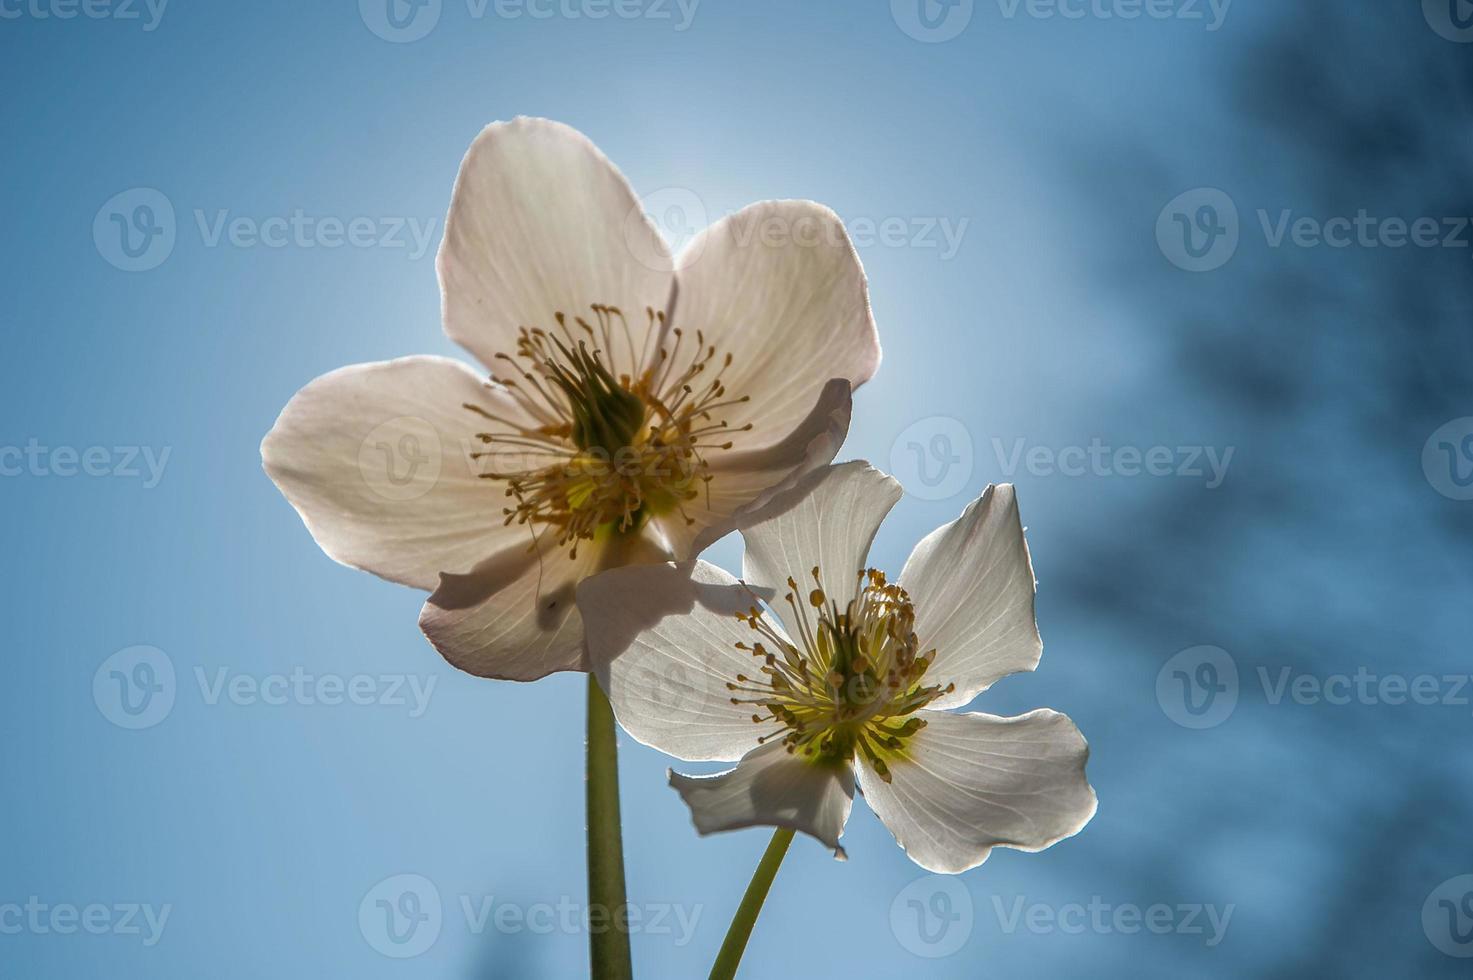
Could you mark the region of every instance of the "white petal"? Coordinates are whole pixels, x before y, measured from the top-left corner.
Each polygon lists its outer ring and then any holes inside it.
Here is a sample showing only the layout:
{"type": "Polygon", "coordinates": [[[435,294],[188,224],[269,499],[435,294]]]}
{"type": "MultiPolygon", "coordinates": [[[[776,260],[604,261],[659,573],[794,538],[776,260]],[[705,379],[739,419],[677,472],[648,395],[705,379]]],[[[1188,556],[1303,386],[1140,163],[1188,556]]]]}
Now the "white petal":
{"type": "Polygon", "coordinates": [[[487,560],[467,575],[445,575],[421,611],[420,625],[427,638],[452,665],[478,676],[519,681],[533,681],[556,671],[587,670],[583,626],[574,601],[578,583],[603,568],[629,563],[659,561],[666,556],[647,539],[633,536],[605,546],[583,541],[574,560],[567,549],[546,545],[540,555],[529,551],[524,543],[487,560]]]}
{"type": "Polygon", "coordinates": [[[591,668],[600,681],[622,726],[636,739],[663,752],[687,760],[735,760],[754,747],[765,729],[752,721],[753,705],[732,705],[733,692],[726,687],[741,674],[753,675],[761,664],[749,653],[734,648],[737,642],[753,643],[756,634],[735,615],[754,606],[753,592],[724,571],[703,561],[615,569],[587,580],[578,591],[578,604],[587,624],[591,668]]]}
{"type": "MultiPolygon", "coordinates": [[[[896,481],[860,460],[814,471],[754,513],[743,516],[741,529],[745,544],[743,571],[745,580],[772,589],[779,597],[791,591],[787,583],[789,577],[798,584],[798,602],[803,603],[815,585],[811,570],[817,565],[825,589],[842,609],[852,597],[870,545],[884,517],[904,493],[896,481]]],[[[773,604],[781,616],[791,614],[784,601],[773,604]]]]}
{"type": "Polygon", "coordinates": [[[918,713],[929,723],[908,742],[908,757],[888,763],[892,781],[886,783],[862,760],[859,780],[866,800],[916,864],[936,873],[959,873],[982,864],[996,845],[1037,852],[1080,831],[1094,815],[1098,803],[1085,775],[1089,747],[1072,721],[1058,712],[1042,709],[1015,718],[927,711],[918,713]]]}
{"type": "MultiPolygon", "coordinates": [[[[674,283],[668,251],[624,177],[584,135],[564,125],[543,119],[521,118],[488,126],[475,140],[461,165],[438,258],[446,333],[490,366],[498,352],[513,353],[519,326],[553,328],[556,311],[589,318],[592,303],[622,307],[639,347],[646,336],[646,307],[667,308],[674,283]]],[[[612,353],[620,370],[631,370],[623,344],[612,353]]]]}
{"type": "Polygon", "coordinates": [[[774,201],[755,204],[712,225],[690,243],[678,259],[678,294],[673,322],[688,332],[703,331],[709,343],[736,359],[721,375],[733,397],[750,396],[751,400],[728,411],[724,417],[735,429],[752,422],[754,430],[741,436],[740,446],[758,448],[779,442],[807,416],[828,379],[843,378],[856,387],[872,377],[879,364],[880,350],[863,269],[839,218],[831,210],[807,201],[774,201]]]}
{"type": "Polygon", "coordinates": [[[701,835],[756,826],[782,827],[809,834],[842,856],[839,840],[851,810],[854,787],[854,772],[849,764],[817,764],[789,754],[781,743],[772,742],[745,755],[733,770],[709,776],[691,776],[670,772],[670,783],[690,808],[694,824],[701,835]]]}
{"type": "Polygon", "coordinates": [[[683,511],[663,516],[659,521],[676,559],[693,558],[711,544],[737,527],[740,513],[758,507],[791,486],[808,473],[831,462],[848,432],[852,397],[849,383],[835,378],[826,385],[820,400],[803,424],[782,442],[767,449],[714,454],[710,459],[712,480],[698,498],[683,507],[683,511]]]}
{"type": "Polygon", "coordinates": [[[478,477],[468,455],[472,438],[486,423],[462,406],[468,401],[521,423],[525,418],[505,392],[491,389],[466,366],[442,357],[411,357],[398,360],[349,366],[318,378],[294,395],[262,443],[263,468],[300,514],[317,543],[333,559],[400,583],[432,591],[442,571],[463,572],[516,540],[524,531],[502,527],[500,490],[478,477]]]}
{"type": "Polygon", "coordinates": [[[1006,675],[1035,669],[1043,650],[1034,615],[1035,580],[1012,485],[993,485],[964,511],[959,519],[934,531],[918,544],[907,561],[899,580],[910,594],[916,610],[915,630],[922,650],[936,649],[936,659],[927,676],[928,682],[956,684],[956,690],[932,703],[933,710],[961,706],[1006,675]]]}

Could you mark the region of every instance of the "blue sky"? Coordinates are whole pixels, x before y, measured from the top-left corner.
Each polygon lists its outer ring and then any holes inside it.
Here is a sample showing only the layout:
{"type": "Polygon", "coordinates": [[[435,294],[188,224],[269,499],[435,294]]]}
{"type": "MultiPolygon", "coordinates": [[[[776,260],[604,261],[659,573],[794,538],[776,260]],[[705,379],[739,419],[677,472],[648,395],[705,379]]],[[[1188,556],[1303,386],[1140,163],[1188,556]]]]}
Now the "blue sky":
{"type": "MultiPolygon", "coordinates": [[[[582,685],[569,675],[521,687],[456,673],[415,627],[422,596],[331,563],[260,469],[259,442],[293,391],[333,367],[415,353],[462,354],[442,336],[433,260],[459,159],[484,123],[529,113],[578,126],[618,163],[674,238],[757,199],[814,198],[845,218],[868,273],[886,361],[857,398],[844,458],[868,458],[910,490],[876,539],[873,561],[897,572],[912,544],[995,481],[1016,482],[1040,584],[1041,669],[997,685],[974,708],[1005,715],[1047,705],[1072,715],[1091,742],[1100,813],[1082,835],[1036,856],[1004,851],[960,879],[929,879],[859,805],[839,864],[812,840],[795,843],[752,941],[748,974],[1088,975],[1459,975],[1473,922],[1467,768],[1470,514],[1469,238],[1469,83],[1464,6],[1108,0],[808,3],[767,0],[457,0],[226,4],[0,0],[4,204],[0,462],[10,634],[0,695],[7,802],[0,823],[0,958],[26,976],[569,976],[583,969],[582,685]],[[384,956],[373,910],[412,891],[439,930],[412,959],[384,956]],[[119,702],[119,681],[156,688],[164,700],[119,702]],[[1439,230],[1413,243],[1418,218],[1439,230]]],[[[625,738],[621,758],[630,898],[648,917],[633,946],[643,976],[703,974],[767,837],[758,830],[699,840],[663,777],[670,760],[625,738]]],[[[740,549],[728,539],[709,557],[735,569],[740,549]]]]}

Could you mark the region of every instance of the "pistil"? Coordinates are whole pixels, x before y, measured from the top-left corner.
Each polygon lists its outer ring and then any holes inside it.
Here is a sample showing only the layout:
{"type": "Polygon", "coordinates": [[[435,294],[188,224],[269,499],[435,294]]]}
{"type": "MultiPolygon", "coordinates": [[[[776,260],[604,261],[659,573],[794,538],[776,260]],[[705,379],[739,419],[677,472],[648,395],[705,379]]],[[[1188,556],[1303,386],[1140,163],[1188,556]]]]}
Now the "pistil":
{"type": "Polygon", "coordinates": [[[474,435],[485,448],[469,454],[485,471],[478,476],[505,484],[504,523],[528,525],[535,547],[545,529],[576,558],[578,545],[605,527],[621,533],[637,530],[651,516],[673,511],[692,524],[686,509],[712,480],[708,454],[733,448],[732,435],[752,427],[731,428],[720,414],[749,398],[730,396],[720,376],[734,362],[697,332],[692,346],[681,328],[668,330],[674,342],[667,348],[665,314],[649,308],[644,347],[637,346],[625,315],[618,307],[596,304],[590,307],[594,320],[555,314],[556,330],[521,327],[515,354],[497,355],[508,370],[490,380],[515,398],[529,422],[518,425],[472,403],[463,407],[495,425],[474,435]]]}
{"type": "Polygon", "coordinates": [[[922,680],[935,659],[935,649],[921,655],[914,629],[914,608],[906,591],[873,568],[860,571],[852,597],[842,608],[827,594],[817,566],[810,571],[815,585],[804,594],[795,580],[789,577],[784,600],[792,614],[787,618],[796,638],[791,641],[776,629],[756,604],[736,616],[762,639],[735,645],[760,662],[753,676],[741,674],[727,684],[733,704],[753,706],[752,722],[771,728],[758,741],[781,738],[788,751],[817,762],[849,761],[861,752],[881,779],[890,780],[886,758],[903,753],[906,741],[926,724],[914,713],[955,686],[926,685],[922,680]]]}

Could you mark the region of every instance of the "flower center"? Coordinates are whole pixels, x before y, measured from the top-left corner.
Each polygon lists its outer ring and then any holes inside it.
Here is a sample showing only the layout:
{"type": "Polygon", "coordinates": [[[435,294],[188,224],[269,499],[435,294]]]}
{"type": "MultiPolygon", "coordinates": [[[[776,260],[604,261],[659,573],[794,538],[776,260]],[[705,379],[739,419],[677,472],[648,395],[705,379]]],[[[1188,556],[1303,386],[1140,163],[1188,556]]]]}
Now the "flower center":
{"type": "Polygon", "coordinates": [[[779,726],[759,739],[762,743],[780,735],[788,750],[816,762],[849,761],[862,752],[877,774],[888,783],[891,774],[884,758],[902,754],[908,739],[927,724],[914,713],[956,686],[925,685],[922,680],[935,658],[935,649],[920,654],[914,628],[914,609],[908,593],[876,569],[866,569],[859,574],[857,594],[842,610],[826,596],[817,567],[812,570],[815,586],[804,599],[792,577],[786,597],[798,635],[792,642],[773,629],[756,606],[736,616],[763,638],[751,644],[735,644],[761,662],[756,676],[737,675],[736,682],[727,684],[733,704],[748,704],[760,709],[751,716],[754,724],[779,726]]]}
{"type": "Polygon", "coordinates": [[[677,511],[690,524],[684,509],[712,479],[707,454],[732,447],[731,429],[719,413],[749,398],[730,398],[720,376],[734,361],[730,352],[718,359],[717,349],[698,331],[691,345],[680,327],[669,331],[674,343],[665,346],[665,314],[649,309],[645,344],[637,346],[624,314],[616,306],[590,306],[594,321],[555,313],[556,330],[521,327],[515,354],[497,354],[508,367],[507,376],[491,376],[517,400],[530,422],[521,425],[468,403],[463,406],[498,427],[475,435],[486,448],[470,454],[483,469],[479,477],[504,482],[511,505],[502,508],[506,524],[528,524],[535,538],[545,528],[576,557],[578,544],[604,529],[622,533],[639,528],[651,516],[677,511]]]}

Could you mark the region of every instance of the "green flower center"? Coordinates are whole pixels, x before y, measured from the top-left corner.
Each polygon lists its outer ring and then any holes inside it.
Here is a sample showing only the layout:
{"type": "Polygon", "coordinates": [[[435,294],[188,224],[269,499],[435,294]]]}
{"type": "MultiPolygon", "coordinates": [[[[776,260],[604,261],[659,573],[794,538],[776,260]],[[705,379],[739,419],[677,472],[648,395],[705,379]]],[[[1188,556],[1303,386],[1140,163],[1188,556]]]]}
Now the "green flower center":
{"type": "Polygon", "coordinates": [[[751,716],[754,724],[777,727],[760,738],[761,743],[780,736],[788,751],[818,763],[848,762],[861,752],[879,776],[889,782],[888,758],[903,756],[908,739],[927,724],[915,712],[955,687],[924,684],[924,678],[935,657],[935,649],[922,654],[914,631],[914,607],[907,592],[875,569],[861,571],[855,597],[842,609],[826,595],[817,566],[811,571],[815,586],[803,600],[797,583],[789,577],[786,599],[797,636],[789,640],[773,628],[756,605],[737,617],[762,636],[762,641],[735,644],[761,662],[756,673],[727,684],[733,704],[747,704],[759,709],[751,716]]]}
{"type": "Polygon", "coordinates": [[[667,348],[664,314],[649,309],[645,345],[637,347],[624,314],[616,306],[592,305],[593,321],[555,313],[556,330],[521,327],[515,354],[496,355],[511,370],[490,380],[514,396],[527,421],[507,420],[479,405],[463,405],[495,426],[474,436],[485,447],[469,455],[481,469],[479,477],[505,484],[504,524],[527,524],[535,541],[545,529],[576,558],[578,544],[602,532],[623,533],[639,529],[649,517],[675,512],[693,524],[685,509],[712,480],[708,454],[732,448],[731,433],[750,430],[751,424],[733,430],[720,414],[748,397],[730,398],[720,376],[734,361],[729,352],[722,359],[699,331],[692,347],[679,327],[671,329],[667,348]]]}

